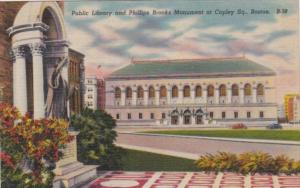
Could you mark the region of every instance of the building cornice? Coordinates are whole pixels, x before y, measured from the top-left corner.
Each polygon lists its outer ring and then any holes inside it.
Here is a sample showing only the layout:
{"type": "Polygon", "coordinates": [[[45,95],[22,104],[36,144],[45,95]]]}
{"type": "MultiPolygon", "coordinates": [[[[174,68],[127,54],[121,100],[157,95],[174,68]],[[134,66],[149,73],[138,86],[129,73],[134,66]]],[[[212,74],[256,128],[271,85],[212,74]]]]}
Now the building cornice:
{"type": "Polygon", "coordinates": [[[115,105],[110,106],[106,106],[106,109],[142,109],[161,108],[205,108],[224,107],[241,107],[245,108],[252,107],[276,107],[279,105],[276,103],[245,103],[239,104],[241,103],[233,104],[212,104],[196,103],[194,104],[179,104],[161,105],[149,105],[145,106],[143,105],[131,106],[125,105],[127,106],[113,106],[115,105]]]}

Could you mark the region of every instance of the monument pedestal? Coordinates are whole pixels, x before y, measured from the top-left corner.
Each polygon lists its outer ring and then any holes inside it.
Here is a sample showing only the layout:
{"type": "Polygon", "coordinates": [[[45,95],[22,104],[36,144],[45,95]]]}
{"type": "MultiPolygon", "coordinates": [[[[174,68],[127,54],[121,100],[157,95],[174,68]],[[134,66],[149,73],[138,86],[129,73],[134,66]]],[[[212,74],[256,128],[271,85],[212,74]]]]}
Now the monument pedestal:
{"type": "Polygon", "coordinates": [[[79,133],[73,131],[69,133],[75,137],[71,142],[67,144],[65,149],[63,150],[63,154],[64,154],[63,158],[57,162],[55,171],[54,172],[56,175],[53,184],[53,188],[72,188],[77,187],[90,180],[91,180],[97,176],[96,170],[97,166],[95,165],[84,165],[81,163],[77,161],[77,150],[76,135],[79,133]]]}

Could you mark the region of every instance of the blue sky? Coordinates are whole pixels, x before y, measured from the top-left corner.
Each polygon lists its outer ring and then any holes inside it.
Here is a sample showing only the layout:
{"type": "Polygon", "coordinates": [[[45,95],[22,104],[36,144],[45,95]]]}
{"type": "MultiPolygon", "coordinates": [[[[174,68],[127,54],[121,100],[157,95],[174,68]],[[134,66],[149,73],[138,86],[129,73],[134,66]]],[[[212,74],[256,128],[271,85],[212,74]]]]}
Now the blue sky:
{"type": "Polygon", "coordinates": [[[65,17],[71,46],[86,55],[87,74],[96,74],[95,69],[98,65],[102,66],[101,72],[106,74],[130,63],[131,59],[168,59],[222,57],[245,56],[255,61],[271,68],[278,72],[283,83],[278,84],[286,87],[282,79],[288,82],[292,75],[298,77],[299,66],[298,21],[298,0],[254,0],[250,1],[242,0],[210,1],[196,1],[190,0],[188,1],[114,1],[91,1],[87,2],[75,1],[65,3],[65,17]],[[152,15],[146,16],[90,16],[71,16],[72,11],[86,10],[90,12],[94,10],[105,11],[140,10],[152,12],[152,10],[168,10],[173,11],[177,9],[182,10],[212,10],[212,15],[176,15],[156,16],[152,15]],[[227,15],[214,14],[217,9],[222,11],[242,9],[250,13],[244,16],[235,14],[231,16],[227,15]],[[262,10],[269,10],[271,14],[263,15],[256,15],[250,14],[251,9],[262,10]],[[289,9],[287,14],[276,14],[276,9],[289,9]]]}

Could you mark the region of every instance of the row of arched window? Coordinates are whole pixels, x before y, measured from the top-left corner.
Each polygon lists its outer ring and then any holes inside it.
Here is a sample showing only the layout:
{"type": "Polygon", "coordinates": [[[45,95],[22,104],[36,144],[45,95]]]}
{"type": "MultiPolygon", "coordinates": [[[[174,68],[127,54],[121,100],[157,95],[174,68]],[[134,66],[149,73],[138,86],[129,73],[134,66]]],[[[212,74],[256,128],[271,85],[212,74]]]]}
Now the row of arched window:
{"type": "MultiPolygon", "coordinates": [[[[244,96],[251,96],[252,94],[252,86],[249,84],[245,84],[244,87],[244,96]]],[[[225,84],[223,84],[218,87],[219,92],[219,96],[227,96],[227,88],[225,84]]],[[[211,97],[215,96],[215,87],[212,85],[208,85],[207,88],[207,97],[211,97]]],[[[231,86],[231,95],[234,96],[239,96],[239,87],[236,83],[231,86]]],[[[159,98],[163,98],[167,97],[167,90],[166,86],[161,86],[159,90],[159,98]]],[[[171,89],[171,97],[176,99],[179,95],[179,90],[177,86],[173,86],[171,89]]],[[[183,89],[183,97],[191,97],[191,90],[190,86],[186,85],[183,89]]],[[[264,94],[264,87],[261,83],[257,85],[256,95],[261,96],[265,95],[264,94]]],[[[202,97],[202,87],[199,85],[195,87],[195,97],[202,97]]],[[[143,87],[139,86],[137,89],[137,98],[144,98],[144,91],[143,87]]],[[[150,98],[154,98],[155,96],[155,90],[153,86],[150,86],[148,92],[148,97],[150,98]]],[[[132,98],[132,94],[133,92],[131,87],[127,87],[125,91],[125,94],[126,98],[132,98]]],[[[115,98],[121,98],[121,90],[118,86],[115,89],[115,98]]]]}

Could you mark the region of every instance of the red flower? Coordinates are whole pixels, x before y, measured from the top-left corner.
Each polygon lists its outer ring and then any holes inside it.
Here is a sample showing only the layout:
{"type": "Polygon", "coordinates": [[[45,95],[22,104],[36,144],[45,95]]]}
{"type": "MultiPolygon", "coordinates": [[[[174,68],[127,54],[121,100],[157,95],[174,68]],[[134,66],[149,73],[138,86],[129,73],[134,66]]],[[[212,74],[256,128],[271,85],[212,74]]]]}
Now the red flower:
{"type": "Polygon", "coordinates": [[[12,161],[11,156],[4,152],[0,152],[0,158],[4,163],[5,165],[9,167],[14,168],[14,165],[12,161]]]}

